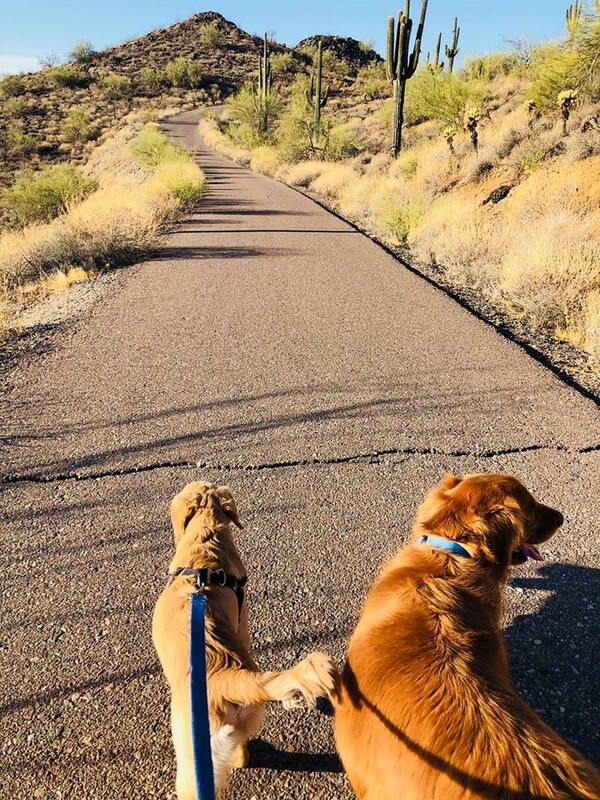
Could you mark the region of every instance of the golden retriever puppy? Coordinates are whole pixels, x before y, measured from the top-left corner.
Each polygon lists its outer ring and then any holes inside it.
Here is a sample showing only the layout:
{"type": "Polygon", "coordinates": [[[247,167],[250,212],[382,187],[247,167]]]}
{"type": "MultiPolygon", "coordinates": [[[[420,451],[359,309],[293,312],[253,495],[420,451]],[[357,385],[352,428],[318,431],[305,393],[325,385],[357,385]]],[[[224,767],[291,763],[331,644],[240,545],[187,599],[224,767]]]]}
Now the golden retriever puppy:
{"type": "Polygon", "coordinates": [[[420,507],[412,541],[387,564],[369,594],[351,640],[335,710],[336,745],[356,795],[361,800],[529,800],[600,799],[600,773],[546,725],[512,689],[501,628],[502,588],[512,563],[541,558],[537,545],[548,540],[564,522],[561,513],[537,502],[517,479],[509,475],[447,475],[420,507]]]}
{"type": "Polygon", "coordinates": [[[157,601],[153,619],[153,640],[171,690],[171,725],[177,763],[176,789],[179,800],[196,800],[191,730],[190,675],[190,594],[195,588],[195,577],[181,573],[182,569],[208,569],[215,572],[216,579],[206,587],[206,614],[205,625],[207,682],[212,754],[216,792],[222,791],[231,768],[246,766],[248,758],[247,742],[261,727],[265,701],[282,701],[288,707],[302,704],[303,700],[313,706],[318,696],[327,696],[333,689],[337,671],[329,656],[314,652],[293,668],[282,672],[259,672],[250,654],[247,601],[244,588],[246,573],[230,532],[230,522],[242,527],[235,503],[228,488],[204,482],[195,482],[187,485],[171,502],[171,514],[176,550],[169,568],[171,579],[157,601]],[[228,585],[219,585],[226,579],[228,585]]]}

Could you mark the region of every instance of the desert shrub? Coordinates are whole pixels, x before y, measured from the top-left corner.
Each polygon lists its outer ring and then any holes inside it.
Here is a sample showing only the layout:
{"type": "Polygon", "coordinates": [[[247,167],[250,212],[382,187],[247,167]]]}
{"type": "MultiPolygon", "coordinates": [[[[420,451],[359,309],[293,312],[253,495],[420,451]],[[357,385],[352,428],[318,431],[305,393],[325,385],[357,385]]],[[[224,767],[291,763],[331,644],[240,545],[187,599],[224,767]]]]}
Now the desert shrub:
{"type": "Polygon", "coordinates": [[[14,96],[8,98],[3,104],[3,109],[7,116],[13,119],[18,119],[26,115],[28,110],[28,105],[24,98],[18,96],[14,96]]]}
{"type": "Polygon", "coordinates": [[[73,110],[63,122],[61,125],[61,135],[64,141],[72,143],[81,142],[85,142],[95,138],[97,133],[86,114],[80,110],[73,110]]]}
{"type": "Polygon", "coordinates": [[[86,84],[87,80],[82,74],[69,65],[59,65],[47,71],[47,76],[51,84],[58,87],[76,88],[86,84]]]}
{"type": "Polygon", "coordinates": [[[411,199],[400,193],[396,193],[384,203],[379,224],[387,236],[391,236],[392,240],[400,244],[405,244],[411,232],[417,228],[423,212],[421,202],[417,199],[411,199]]]}
{"type": "Polygon", "coordinates": [[[357,78],[359,90],[364,98],[368,100],[388,98],[391,92],[391,85],[386,76],[385,64],[372,61],[366,66],[358,70],[357,74],[357,78]]]}
{"type": "Polygon", "coordinates": [[[484,100],[487,85],[481,80],[464,80],[457,76],[448,74],[435,74],[426,69],[421,69],[407,85],[405,118],[407,122],[430,119],[434,119],[458,129],[462,128],[466,108],[479,108],[484,100]]]}
{"type": "Polygon", "coordinates": [[[271,54],[270,58],[272,70],[274,74],[295,74],[298,70],[298,64],[291,52],[286,52],[282,53],[275,53],[271,54]]]}
{"type": "Polygon", "coordinates": [[[575,52],[575,62],[577,89],[596,100],[600,98],[600,14],[595,17],[586,18],[580,27],[576,41],[575,52]]]}
{"type": "Polygon", "coordinates": [[[148,67],[141,70],[138,79],[138,83],[141,89],[148,94],[156,94],[160,90],[161,82],[161,78],[158,72],[151,68],[148,67]]]}
{"type": "Polygon", "coordinates": [[[8,75],[0,80],[0,93],[5,98],[9,98],[16,97],[23,94],[25,91],[25,83],[22,77],[18,75],[8,75]]]}
{"type": "Polygon", "coordinates": [[[518,54],[514,52],[510,53],[498,52],[474,58],[469,58],[465,59],[465,63],[459,73],[460,77],[469,81],[476,80],[480,80],[489,81],[501,76],[509,75],[519,71],[520,67],[520,59],[518,54]]]}
{"type": "Polygon", "coordinates": [[[203,81],[203,77],[200,64],[188,58],[182,57],[177,57],[167,63],[164,74],[167,82],[171,86],[179,88],[194,89],[200,87],[203,81]]]}
{"type": "Polygon", "coordinates": [[[281,158],[277,151],[274,147],[262,145],[253,149],[250,164],[251,169],[265,175],[274,175],[281,163],[281,158]]]}
{"type": "Polygon", "coordinates": [[[269,127],[279,116],[281,109],[281,99],[275,91],[271,91],[264,101],[253,87],[245,86],[237,94],[227,98],[226,104],[231,111],[232,121],[228,129],[228,134],[238,143],[245,147],[253,147],[263,142],[269,135],[269,127]],[[263,132],[262,127],[266,116],[267,130],[263,132]]]}
{"type": "Polygon", "coordinates": [[[6,151],[10,156],[17,157],[23,157],[29,154],[34,150],[36,142],[34,137],[25,133],[19,128],[15,126],[8,126],[5,133],[6,151]]]}
{"type": "Polygon", "coordinates": [[[160,131],[149,128],[142,131],[130,143],[129,150],[140,165],[146,167],[154,167],[169,161],[186,161],[190,158],[188,153],[160,131]]]}
{"type": "Polygon", "coordinates": [[[357,131],[347,124],[337,124],[335,125],[327,126],[324,132],[325,136],[325,142],[324,146],[326,157],[333,160],[342,160],[356,156],[363,150],[363,145],[360,137],[357,131]]]}
{"type": "Polygon", "coordinates": [[[532,62],[531,73],[534,81],[528,91],[528,98],[535,103],[536,108],[542,111],[555,108],[558,96],[561,92],[570,89],[577,88],[575,78],[577,57],[575,52],[559,45],[547,45],[539,47],[532,62]]]}
{"type": "Polygon", "coordinates": [[[199,33],[199,37],[202,44],[212,46],[219,46],[225,43],[225,37],[222,31],[213,23],[208,23],[200,26],[199,33]]]}
{"type": "Polygon", "coordinates": [[[90,62],[95,54],[95,51],[91,43],[84,41],[80,41],[74,45],[72,49],[68,54],[69,61],[70,60],[80,64],[85,64],[90,62]]]}
{"type": "Polygon", "coordinates": [[[207,184],[204,176],[192,160],[182,160],[178,158],[174,160],[167,160],[157,165],[150,185],[166,188],[173,197],[177,200],[178,206],[181,210],[187,210],[193,207],[205,191],[207,184]]]}
{"type": "Polygon", "coordinates": [[[2,205],[10,211],[20,224],[42,221],[46,222],[67,211],[69,205],[81,201],[97,187],[97,180],[81,175],[74,167],[67,165],[52,165],[38,171],[26,173],[17,179],[12,186],[2,192],[2,205]]]}
{"type": "Polygon", "coordinates": [[[126,95],[130,88],[130,80],[125,76],[121,76],[114,73],[110,73],[101,77],[99,80],[99,84],[105,95],[110,99],[118,99],[126,95]]]}
{"type": "Polygon", "coordinates": [[[356,76],[356,70],[345,59],[341,59],[335,55],[332,51],[323,49],[322,58],[322,66],[324,73],[330,73],[340,77],[356,76]]]}

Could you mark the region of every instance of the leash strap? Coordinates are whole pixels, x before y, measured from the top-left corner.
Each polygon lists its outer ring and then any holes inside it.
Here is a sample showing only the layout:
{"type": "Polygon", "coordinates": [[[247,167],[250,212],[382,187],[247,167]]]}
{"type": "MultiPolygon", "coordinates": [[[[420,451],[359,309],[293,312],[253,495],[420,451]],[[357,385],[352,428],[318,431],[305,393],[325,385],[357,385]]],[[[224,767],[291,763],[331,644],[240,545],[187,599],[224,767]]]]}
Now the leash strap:
{"type": "Polygon", "coordinates": [[[210,740],[207,692],[205,638],[205,619],[206,597],[204,593],[191,593],[190,598],[191,633],[190,638],[190,679],[192,739],[197,799],[202,800],[215,800],[214,780],[210,740]]]}

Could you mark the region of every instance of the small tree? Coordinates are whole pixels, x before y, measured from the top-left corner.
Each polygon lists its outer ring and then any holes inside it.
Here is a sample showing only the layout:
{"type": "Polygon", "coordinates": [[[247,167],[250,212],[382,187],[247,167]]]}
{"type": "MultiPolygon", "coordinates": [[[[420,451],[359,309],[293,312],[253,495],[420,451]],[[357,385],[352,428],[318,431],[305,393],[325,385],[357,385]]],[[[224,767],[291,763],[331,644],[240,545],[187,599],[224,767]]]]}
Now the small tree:
{"type": "Polygon", "coordinates": [[[95,51],[91,43],[84,41],[80,41],[74,45],[68,56],[70,60],[80,64],[86,64],[90,62],[95,54],[95,51]]]}

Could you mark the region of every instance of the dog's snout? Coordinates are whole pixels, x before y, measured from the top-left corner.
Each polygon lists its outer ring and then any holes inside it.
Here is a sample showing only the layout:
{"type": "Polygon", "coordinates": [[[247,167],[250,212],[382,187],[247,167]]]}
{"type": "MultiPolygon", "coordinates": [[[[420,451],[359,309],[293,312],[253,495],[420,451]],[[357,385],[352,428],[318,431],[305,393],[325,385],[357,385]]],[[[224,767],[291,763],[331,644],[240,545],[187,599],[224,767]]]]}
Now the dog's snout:
{"type": "Polygon", "coordinates": [[[547,528],[556,530],[563,525],[564,521],[563,514],[557,510],[547,506],[541,506],[541,516],[542,524],[547,528]]]}

